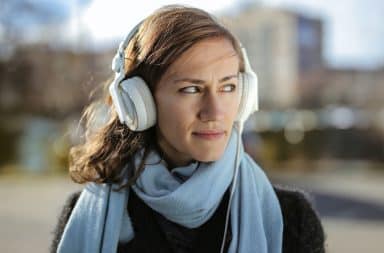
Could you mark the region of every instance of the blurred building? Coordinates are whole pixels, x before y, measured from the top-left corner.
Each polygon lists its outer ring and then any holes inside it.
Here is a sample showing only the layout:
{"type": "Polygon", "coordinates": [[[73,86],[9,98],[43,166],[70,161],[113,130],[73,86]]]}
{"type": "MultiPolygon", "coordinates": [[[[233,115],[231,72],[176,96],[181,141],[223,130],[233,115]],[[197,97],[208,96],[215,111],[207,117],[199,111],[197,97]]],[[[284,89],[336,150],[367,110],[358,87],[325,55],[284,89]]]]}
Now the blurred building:
{"type": "Polygon", "coordinates": [[[43,44],[36,44],[17,48],[13,56],[7,62],[0,62],[0,112],[24,114],[22,113],[33,113],[39,115],[47,115],[59,118],[68,115],[81,111],[84,105],[88,103],[91,92],[96,86],[107,79],[110,72],[109,63],[111,56],[111,52],[103,52],[98,54],[92,53],[78,53],[63,49],[58,50],[43,44]]]}
{"type": "Polygon", "coordinates": [[[236,34],[247,50],[253,69],[257,72],[259,80],[259,90],[261,107],[266,110],[271,109],[305,108],[314,109],[322,107],[328,104],[337,104],[361,108],[379,109],[383,105],[382,96],[384,89],[384,67],[373,70],[341,68],[334,68],[326,64],[323,57],[323,25],[321,19],[305,17],[301,14],[285,10],[254,5],[247,8],[232,16],[223,16],[223,21],[232,32],[236,34]]]}
{"type": "Polygon", "coordinates": [[[324,72],[322,53],[323,53],[322,38],[323,34],[322,29],[322,21],[319,19],[314,19],[302,16],[296,13],[279,9],[254,6],[242,12],[235,16],[229,16],[223,17],[223,21],[245,46],[252,65],[258,75],[259,81],[259,91],[261,103],[264,109],[272,108],[277,109],[289,108],[298,106],[311,107],[317,103],[316,95],[324,72]]]}
{"type": "Polygon", "coordinates": [[[321,94],[321,99],[323,104],[342,104],[359,108],[372,109],[378,109],[383,107],[384,81],[384,68],[370,70],[356,69],[351,69],[347,68],[343,69],[327,68],[326,72],[327,74],[324,78],[324,85],[321,94]]]}

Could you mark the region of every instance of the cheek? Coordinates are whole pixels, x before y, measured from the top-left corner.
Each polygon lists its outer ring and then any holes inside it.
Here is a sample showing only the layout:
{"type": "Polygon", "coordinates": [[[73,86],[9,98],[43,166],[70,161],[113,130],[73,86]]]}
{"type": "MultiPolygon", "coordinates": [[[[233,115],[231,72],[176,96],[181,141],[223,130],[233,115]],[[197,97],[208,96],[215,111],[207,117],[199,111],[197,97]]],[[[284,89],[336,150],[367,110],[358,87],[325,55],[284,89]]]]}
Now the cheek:
{"type": "Polygon", "coordinates": [[[229,100],[226,104],[227,106],[226,105],[227,110],[226,110],[228,117],[231,121],[234,121],[238,113],[239,108],[240,104],[240,99],[239,97],[235,97],[235,98],[229,100]]]}
{"type": "Polygon", "coordinates": [[[157,119],[160,130],[164,133],[166,131],[171,131],[170,133],[176,134],[182,131],[185,131],[188,126],[191,122],[192,117],[193,113],[190,109],[192,107],[186,105],[179,99],[169,96],[167,96],[165,100],[164,98],[160,96],[156,99],[157,115],[157,119]]]}

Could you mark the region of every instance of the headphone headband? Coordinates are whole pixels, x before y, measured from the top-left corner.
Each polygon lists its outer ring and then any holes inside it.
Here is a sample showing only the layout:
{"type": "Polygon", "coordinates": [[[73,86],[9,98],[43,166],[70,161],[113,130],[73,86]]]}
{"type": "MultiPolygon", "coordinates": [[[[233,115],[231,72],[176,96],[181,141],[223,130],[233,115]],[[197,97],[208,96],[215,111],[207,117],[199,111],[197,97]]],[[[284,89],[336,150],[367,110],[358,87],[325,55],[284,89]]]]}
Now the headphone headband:
{"type": "MultiPolygon", "coordinates": [[[[156,123],[156,107],[150,90],[148,86],[142,78],[138,76],[125,79],[125,51],[129,43],[133,37],[138,31],[144,19],[132,29],[120,44],[114,57],[112,63],[112,69],[115,73],[115,77],[109,88],[110,94],[121,123],[126,125],[133,131],[142,131],[152,126],[156,123]]],[[[258,109],[258,90],[257,77],[250,65],[246,50],[238,40],[244,63],[244,72],[240,73],[239,89],[241,96],[241,100],[237,117],[235,120],[241,124],[248,118],[248,116],[258,109]]]]}
{"type": "Polygon", "coordinates": [[[119,46],[115,55],[112,62],[112,70],[116,73],[122,73],[124,72],[125,64],[125,59],[124,52],[125,50],[132,38],[138,31],[141,25],[144,21],[143,20],[134,26],[134,27],[124,39],[124,40],[120,42],[119,46]]]}

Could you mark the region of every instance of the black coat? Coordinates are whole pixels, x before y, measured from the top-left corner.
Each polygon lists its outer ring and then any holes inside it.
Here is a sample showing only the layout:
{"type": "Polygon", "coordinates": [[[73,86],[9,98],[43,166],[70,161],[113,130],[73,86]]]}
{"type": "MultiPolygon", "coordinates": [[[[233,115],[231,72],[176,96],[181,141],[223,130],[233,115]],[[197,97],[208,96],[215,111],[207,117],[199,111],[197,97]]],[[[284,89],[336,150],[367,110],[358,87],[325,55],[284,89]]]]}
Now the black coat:
{"type": "MultiPolygon", "coordinates": [[[[196,235],[191,252],[219,252],[221,242],[222,238],[225,219],[225,214],[229,192],[226,193],[215,213],[207,222],[198,228],[194,229],[187,229],[175,224],[164,224],[165,220],[162,216],[154,211],[145,204],[131,190],[128,209],[135,232],[135,237],[128,244],[119,244],[118,253],[131,252],[175,252],[179,242],[171,237],[177,227],[186,233],[190,233],[196,235]]],[[[275,186],[274,189],[279,200],[283,216],[284,229],[283,232],[283,253],[320,253],[325,252],[324,245],[324,234],[321,222],[311,204],[306,196],[303,192],[275,186]]],[[[58,223],[54,231],[54,237],[51,246],[51,253],[56,252],[57,247],[66,224],[74,206],[81,192],[76,192],[69,197],[60,215],[58,223]]],[[[230,232],[226,239],[226,248],[228,248],[231,238],[230,232]]]]}

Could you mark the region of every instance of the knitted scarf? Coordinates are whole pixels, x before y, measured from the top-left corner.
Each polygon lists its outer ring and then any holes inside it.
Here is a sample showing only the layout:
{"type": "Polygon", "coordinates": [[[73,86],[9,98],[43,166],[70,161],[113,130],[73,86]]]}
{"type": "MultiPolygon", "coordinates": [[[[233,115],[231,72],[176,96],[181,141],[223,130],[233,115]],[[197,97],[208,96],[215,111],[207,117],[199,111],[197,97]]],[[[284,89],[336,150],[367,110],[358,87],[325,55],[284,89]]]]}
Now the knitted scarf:
{"type": "MultiPolygon", "coordinates": [[[[164,166],[157,152],[151,152],[146,161],[145,169],[132,188],[135,192],[145,203],[168,219],[189,228],[196,228],[206,222],[214,213],[227,189],[231,185],[234,174],[237,133],[233,131],[221,159],[214,162],[204,163],[193,162],[187,166],[175,168],[171,172],[164,166]]],[[[279,203],[271,184],[262,170],[243,150],[241,144],[240,153],[240,165],[234,193],[230,208],[230,219],[232,231],[232,239],[228,252],[233,253],[247,253],[251,252],[264,253],[281,253],[282,247],[283,222],[279,203]]],[[[114,185],[89,183],[82,192],[73,210],[64,230],[57,252],[62,253],[115,253],[119,242],[128,242],[135,236],[127,209],[129,190],[114,191],[114,185]]],[[[136,163],[140,162],[142,151],[135,158],[136,163]]]]}

